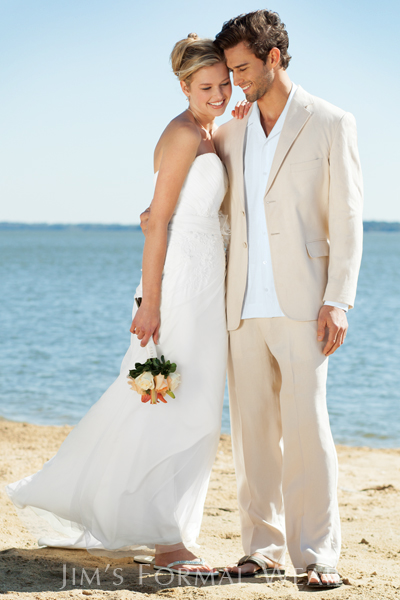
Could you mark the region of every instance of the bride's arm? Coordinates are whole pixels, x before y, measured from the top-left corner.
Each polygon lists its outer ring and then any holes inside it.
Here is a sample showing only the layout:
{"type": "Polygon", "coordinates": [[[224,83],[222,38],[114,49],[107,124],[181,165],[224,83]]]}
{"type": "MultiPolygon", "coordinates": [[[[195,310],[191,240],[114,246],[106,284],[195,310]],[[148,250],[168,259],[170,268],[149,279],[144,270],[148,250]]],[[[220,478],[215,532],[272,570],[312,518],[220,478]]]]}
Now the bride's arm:
{"type": "Polygon", "coordinates": [[[197,128],[190,125],[176,124],[170,124],[171,130],[165,134],[165,141],[162,152],[162,157],[150,213],[143,253],[142,274],[143,297],[141,305],[133,319],[130,331],[136,334],[141,341],[141,346],[145,346],[153,334],[154,343],[158,342],[160,322],[161,283],[167,245],[168,225],[176,206],[181,189],[190,167],[196,156],[197,150],[201,140],[201,134],[197,128]]]}

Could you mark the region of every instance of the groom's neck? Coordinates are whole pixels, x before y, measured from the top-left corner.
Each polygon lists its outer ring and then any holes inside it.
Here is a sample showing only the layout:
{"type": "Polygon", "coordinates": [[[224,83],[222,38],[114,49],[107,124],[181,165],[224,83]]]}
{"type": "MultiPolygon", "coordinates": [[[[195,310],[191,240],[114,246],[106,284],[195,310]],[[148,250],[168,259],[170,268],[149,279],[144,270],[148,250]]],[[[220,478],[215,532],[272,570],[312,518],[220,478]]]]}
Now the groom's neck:
{"type": "Polygon", "coordinates": [[[285,70],[280,69],[276,74],[271,88],[257,101],[260,112],[261,123],[267,136],[274,126],[285,106],[289,96],[292,87],[292,83],[285,70]]]}

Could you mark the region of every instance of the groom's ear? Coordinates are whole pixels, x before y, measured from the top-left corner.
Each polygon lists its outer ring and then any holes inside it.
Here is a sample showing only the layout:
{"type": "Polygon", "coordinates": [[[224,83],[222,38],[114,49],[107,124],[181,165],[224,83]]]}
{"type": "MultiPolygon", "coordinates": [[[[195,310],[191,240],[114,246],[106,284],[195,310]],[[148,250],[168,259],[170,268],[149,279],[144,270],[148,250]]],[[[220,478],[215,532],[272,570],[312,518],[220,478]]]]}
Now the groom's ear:
{"type": "Polygon", "coordinates": [[[271,68],[275,68],[279,66],[280,64],[281,53],[279,49],[277,47],[273,47],[270,51],[267,58],[267,62],[271,68]]]}

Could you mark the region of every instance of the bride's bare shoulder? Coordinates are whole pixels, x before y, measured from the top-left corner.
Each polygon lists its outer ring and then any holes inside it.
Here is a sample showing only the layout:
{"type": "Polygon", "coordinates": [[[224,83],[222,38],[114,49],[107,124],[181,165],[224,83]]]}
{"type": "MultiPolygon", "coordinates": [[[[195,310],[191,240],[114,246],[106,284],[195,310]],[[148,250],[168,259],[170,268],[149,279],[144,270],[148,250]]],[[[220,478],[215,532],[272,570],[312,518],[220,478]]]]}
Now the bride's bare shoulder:
{"type": "Polygon", "coordinates": [[[154,156],[154,162],[157,163],[165,148],[169,146],[174,146],[177,144],[197,148],[201,142],[202,138],[199,128],[195,125],[191,119],[186,116],[186,111],[173,119],[167,126],[160,137],[155,149],[154,156]]]}
{"type": "Polygon", "coordinates": [[[167,143],[172,140],[176,141],[192,139],[200,143],[202,137],[199,129],[187,115],[185,115],[186,111],[176,117],[167,125],[160,138],[159,142],[167,143]]]}

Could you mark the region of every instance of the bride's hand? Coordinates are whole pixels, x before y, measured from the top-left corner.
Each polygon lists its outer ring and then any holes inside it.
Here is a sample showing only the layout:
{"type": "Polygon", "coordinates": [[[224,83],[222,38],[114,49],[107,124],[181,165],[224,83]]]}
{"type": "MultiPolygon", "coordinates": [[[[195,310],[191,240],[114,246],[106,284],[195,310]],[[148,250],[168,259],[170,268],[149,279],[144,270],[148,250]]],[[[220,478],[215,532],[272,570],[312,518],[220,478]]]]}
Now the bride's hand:
{"type": "Polygon", "coordinates": [[[239,119],[239,120],[244,118],[243,117],[247,115],[252,105],[253,104],[245,100],[237,102],[237,103],[231,113],[233,117],[239,119]]]}
{"type": "Polygon", "coordinates": [[[131,325],[130,332],[137,335],[138,339],[141,340],[141,346],[145,348],[151,336],[153,336],[153,342],[158,345],[160,325],[160,311],[147,309],[145,306],[141,305],[137,311],[131,325]]]}

